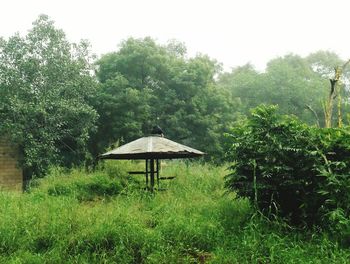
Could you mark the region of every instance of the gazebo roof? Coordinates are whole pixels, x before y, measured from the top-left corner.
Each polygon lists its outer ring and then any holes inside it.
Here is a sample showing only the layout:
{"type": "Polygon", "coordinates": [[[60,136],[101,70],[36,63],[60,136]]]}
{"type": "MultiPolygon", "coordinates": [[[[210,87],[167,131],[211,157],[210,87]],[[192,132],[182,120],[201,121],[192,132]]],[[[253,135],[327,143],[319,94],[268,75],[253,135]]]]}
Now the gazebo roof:
{"type": "Polygon", "coordinates": [[[200,151],[186,146],[175,142],[160,136],[146,136],[133,141],[115,149],[105,153],[100,156],[101,159],[164,159],[168,159],[189,158],[201,156],[206,154],[200,151]]]}

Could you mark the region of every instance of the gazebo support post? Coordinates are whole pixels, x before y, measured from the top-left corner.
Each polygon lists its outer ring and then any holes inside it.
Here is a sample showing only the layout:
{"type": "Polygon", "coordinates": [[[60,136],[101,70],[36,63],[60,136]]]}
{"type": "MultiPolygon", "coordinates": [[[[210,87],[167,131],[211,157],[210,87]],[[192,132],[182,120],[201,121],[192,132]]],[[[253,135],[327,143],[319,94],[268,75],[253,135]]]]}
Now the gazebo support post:
{"type": "Polygon", "coordinates": [[[155,168],[154,164],[155,165],[154,159],[150,159],[150,185],[152,193],[154,190],[154,182],[155,184],[154,180],[155,180],[154,178],[155,168]]]}
{"type": "Polygon", "coordinates": [[[146,189],[148,189],[148,171],[149,173],[148,168],[148,159],[146,159],[145,162],[145,171],[146,185],[146,189]]]}
{"type": "Polygon", "coordinates": [[[159,166],[160,168],[159,163],[159,159],[157,159],[156,162],[156,166],[157,180],[157,187],[159,191],[159,170],[160,170],[159,166]]]}

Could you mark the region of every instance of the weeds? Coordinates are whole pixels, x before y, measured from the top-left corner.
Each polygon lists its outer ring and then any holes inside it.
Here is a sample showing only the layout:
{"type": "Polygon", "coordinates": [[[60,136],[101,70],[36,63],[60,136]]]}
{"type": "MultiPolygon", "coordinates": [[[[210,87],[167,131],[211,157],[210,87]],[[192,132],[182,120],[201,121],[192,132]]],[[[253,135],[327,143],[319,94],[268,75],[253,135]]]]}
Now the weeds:
{"type": "Polygon", "coordinates": [[[323,233],[308,233],[291,229],[276,221],[269,220],[255,213],[248,200],[236,198],[234,194],[225,194],[223,189],[225,168],[193,163],[188,166],[181,162],[169,162],[163,164],[162,175],[176,175],[175,180],[161,184],[167,190],[153,195],[143,190],[144,178],[130,178],[126,172],[144,164],[125,162],[107,162],[95,172],[87,173],[82,170],[63,171],[54,168],[47,177],[39,180],[25,194],[0,193],[2,203],[0,205],[0,263],[7,263],[240,263],[346,263],[350,256],[350,251],[340,247],[323,233]]]}

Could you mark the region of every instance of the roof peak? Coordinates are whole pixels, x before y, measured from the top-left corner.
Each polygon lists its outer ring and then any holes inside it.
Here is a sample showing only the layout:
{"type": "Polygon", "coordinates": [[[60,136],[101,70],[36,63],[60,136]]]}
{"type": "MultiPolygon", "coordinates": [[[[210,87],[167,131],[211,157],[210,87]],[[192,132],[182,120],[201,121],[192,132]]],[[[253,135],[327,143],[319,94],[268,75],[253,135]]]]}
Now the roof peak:
{"type": "Polygon", "coordinates": [[[150,134],[146,136],[143,137],[160,137],[165,138],[165,137],[159,134],[150,134]]]}

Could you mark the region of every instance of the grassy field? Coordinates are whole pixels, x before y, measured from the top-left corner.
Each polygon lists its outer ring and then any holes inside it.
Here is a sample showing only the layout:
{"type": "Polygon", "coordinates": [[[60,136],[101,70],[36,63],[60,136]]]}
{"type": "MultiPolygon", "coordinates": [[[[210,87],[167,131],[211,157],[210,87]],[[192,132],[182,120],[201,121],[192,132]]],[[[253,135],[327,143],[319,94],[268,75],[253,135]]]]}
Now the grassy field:
{"type": "Polygon", "coordinates": [[[162,173],[166,176],[176,176],[175,180],[167,182],[161,186],[168,190],[152,194],[142,189],[144,182],[142,176],[129,177],[126,172],[144,164],[112,161],[106,163],[93,174],[78,170],[66,171],[53,168],[47,177],[33,182],[29,191],[23,194],[2,192],[0,208],[1,213],[0,226],[0,263],[350,263],[350,250],[342,247],[322,233],[295,230],[278,221],[267,220],[253,210],[248,201],[243,199],[236,199],[235,195],[225,193],[224,185],[225,166],[219,167],[194,163],[189,165],[182,162],[168,162],[164,164],[162,173]]]}

